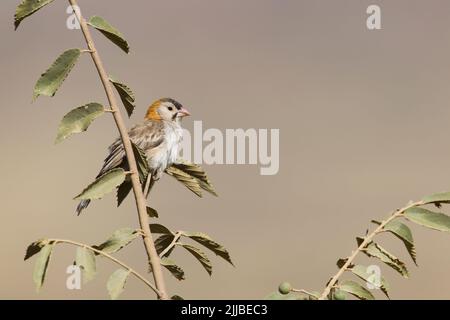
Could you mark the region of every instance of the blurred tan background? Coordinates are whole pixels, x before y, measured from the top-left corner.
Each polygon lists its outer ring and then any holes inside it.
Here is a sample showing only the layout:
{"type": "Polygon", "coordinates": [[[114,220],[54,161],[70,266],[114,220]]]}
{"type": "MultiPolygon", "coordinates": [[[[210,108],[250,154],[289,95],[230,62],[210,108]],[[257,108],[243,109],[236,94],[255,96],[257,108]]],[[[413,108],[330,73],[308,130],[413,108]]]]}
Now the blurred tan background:
{"type": "MultiPolygon", "coordinates": [[[[260,299],[275,289],[281,281],[288,280],[300,289],[320,290],[336,270],[335,260],[351,253],[355,246],[354,236],[363,234],[372,218],[382,218],[391,210],[433,192],[450,190],[450,2],[443,0],[351,1],[279,0],[215,1],[198,0],[180,1],[78,1],[85,16],[99,14],[119,28],[131,44],[131,54],[127,56],[94,30],[97,46],[109,72],[130,85],[137,95],[138,108],[129,123],[139,121],[149,103],[159,97],[170,96],[182,102],[194,114],[184,125],[191,129],[193,120],[203,120],[203,128],[280,128],[280,172],[274,176],[261,176],[256,165],[221,165],[205,166],[221,197],[198,198],[167,175],[155,188],[150,202],[160,213],[160,221],[171,228],[206,232],[230,250],[236,269],[211,254],[214,266],[212,279],[188,253],[175,252],[174,258],[186,271],[187,280],[181,283],[167,276],[170,293],[196,299],[260,299]],[[376,3],[382,8],[382,31],[368,31],[365,26],[367,5],[376,3]]],[[[71,199],[93,179],[106,154],[106,148],[116,136],[116,129],[109,115],[96,120],[87,133],[74,136],[58,146],[53,145],[59,120],[71,109],[89,101],[105,102],[104,94],[90,57],[83,56],[54,98],[41,97],[31,105],[33,85],[40,75],[64,49],[84,46],[81,32],[66,29],[66,1],[57,1],[24,21],[17,32],[13,32],[13,14],[18,1],[7,0],[0,5],[1,60],[0,92],[2,98],[0,135],[2,174],[0,189],[2,212],[0,298],[67,299],[107,298],[105,282],[115,267],[107,261],[98,262],[98,277],[78,291],[67,291],[65,269],[73,261],[75,248],[60,246],[54,253],[43,290],[36,295],[31,276],[34,261],[22,262],[25,249],[30,242],[43,237],[60,237],[91,243],[102,242],[117,228],[137,225],[137,218],[131,198],[117,210],[113,194],[95,202],[80,218],[73,213],[77,203],[71,199]]],[[[401,244],[389,236],[380,241],[410,265],[411,277],[408,281],[383,266],[384,275],[390,281],[392,298],[450,299],[450,239],[449,235],[412,226],[417,246],[419,268],[414,267],[401,244]]],[[[118,255],[142,272],[147,269],[142,241],[136,241],[118,255]]],[[[122,298],[152,299],[154,295],[136,279],[130,278],[122,298]]]]}

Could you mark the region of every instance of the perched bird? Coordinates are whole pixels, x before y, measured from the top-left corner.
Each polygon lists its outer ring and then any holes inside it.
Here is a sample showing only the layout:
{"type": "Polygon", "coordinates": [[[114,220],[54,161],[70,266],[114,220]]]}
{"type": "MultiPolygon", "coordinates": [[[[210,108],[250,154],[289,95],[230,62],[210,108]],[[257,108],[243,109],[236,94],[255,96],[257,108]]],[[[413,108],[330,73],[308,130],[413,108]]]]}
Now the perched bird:
{"type": "MultiPolygon", "coordinates": [[[[151,185],[160,178],[165,169],[175,162],[178,157],[182,135],[181,118],[191,115],[180,103],[170,98],[163,98],[154,102],[148,109],[143,122],[132,127],[128,133],[131,140],[138,147],[145,152],[150,170],[151,185]]],[[[127,168],[128,166],[122,142],[119,137],[109,148],[109,152],[99,173],[97,178],[101,176],[110,170],[118,167],[127,168]]],[[[78,215],[89,205],[90,200],[82,200],[78,205],[76,211],[78,215]]]]}

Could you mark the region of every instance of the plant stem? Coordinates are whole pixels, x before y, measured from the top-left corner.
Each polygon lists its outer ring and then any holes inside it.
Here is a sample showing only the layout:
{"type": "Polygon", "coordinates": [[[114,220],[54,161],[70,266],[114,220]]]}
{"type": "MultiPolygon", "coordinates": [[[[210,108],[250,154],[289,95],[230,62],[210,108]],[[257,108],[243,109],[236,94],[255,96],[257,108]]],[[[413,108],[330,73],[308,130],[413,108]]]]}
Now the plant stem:
{"type": "Polygon", "coordinates": [[[61,243],[71,244],[77,246],[86,248],[94,252],[107,258],[126,269],[132,274],[142,281],[149,287],[158,295],[160,295],[160,293],[156,287],[145,278],[132,268],[127,265],[121,261],[109,254],[100,250],[94,248],[88,245],[74,241],[70,240],[62,239],[48,239],[49,242],[52,242],[56,244],[61,243]]]}
{"type": "MultiPolygon", "coordinates": [[[[132,184],[138,215],[140,226],[143,232],[143,240],[147,255],[152,268],[154,280],[159,293],[158,295],[160,299],[167,300],[168,296],[165,285],[160,259],[156,251],[149,225],[149,219],[146,212],[146,200],[143,193],[138,174],[138,170],[131,143],[121,112],[120,113],[115,95],[107,73],[96,49],[88,26],[86,21],[77,10],[73,9],[79,22],[90,53],[99,75],[112,111],[112,114],[121,138],[131,173],[130,177],[132,184]]],[[[76,0],[68,0],[72,8],[78,6],[76,0]]]]}
{"type": "Polygon", "coordinates": [[[356,250],[352,252],[352,253],[347,259],[343,266],[339,270],[331,279],[319,298],[320,301],[326,299],[331,290],[335,285],[339,279],[341,275],[345,272],[352,263],[358,254],[371,242],[375,235],[382,231],[385,225],[386,225],[393,220],[398,217],[402,215],[405,211],[409,209],[423,204],[422,200],[417,202],[412,203],[402,208],[397,210],[388,218],[380,223],[380,225],[371,233],[365,237],[363,241],[356,250]]]}
{"type": "Polygon", "coordinates": [[[293,289],[290,291],[295,292],[302,293],[312,297],[316,297],[317,299],[316,295],[311,292],[308,291],[304,289],[293,289]]]}
{"type": "Polygon", "coordinates": [[[182,235],[182,231],[177,231],[174,236],[174,238],[170,244],[161,252],[159,256],[162,258],[168,252],[177,244],[177,242],[181,236],[182,235]]]}

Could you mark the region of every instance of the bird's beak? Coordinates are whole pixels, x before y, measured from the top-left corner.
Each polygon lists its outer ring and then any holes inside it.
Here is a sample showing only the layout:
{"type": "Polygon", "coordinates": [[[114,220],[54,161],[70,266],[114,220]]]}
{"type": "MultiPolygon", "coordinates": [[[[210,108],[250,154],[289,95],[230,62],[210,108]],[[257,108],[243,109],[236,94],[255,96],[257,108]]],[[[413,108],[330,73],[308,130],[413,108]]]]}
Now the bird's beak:
{"type": "Polygon", "coordinates": [[[179,118],[180,117],[190,116],[191,115],[189,111],[183,107],[178,111],[179,118]]]}

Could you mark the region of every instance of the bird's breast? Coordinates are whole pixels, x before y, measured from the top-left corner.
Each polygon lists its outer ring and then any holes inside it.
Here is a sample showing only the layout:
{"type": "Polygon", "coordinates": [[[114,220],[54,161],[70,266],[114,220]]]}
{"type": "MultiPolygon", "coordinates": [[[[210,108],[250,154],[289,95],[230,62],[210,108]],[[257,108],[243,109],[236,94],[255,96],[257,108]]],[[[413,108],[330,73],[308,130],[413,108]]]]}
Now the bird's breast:
{"type": "Polygon", "coordinates": [[[163,142],[158,147],[150,149],[147,153],[147,157],[149,164],[152,169],[157,169],[164,170],[177,160],[179,153],[180,149],[180,145],[182,137],[182,130],[180,126],[176,127],[171,125],[167,125],[164,129],[164,138],[163,142]]]}

